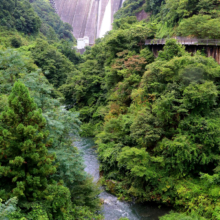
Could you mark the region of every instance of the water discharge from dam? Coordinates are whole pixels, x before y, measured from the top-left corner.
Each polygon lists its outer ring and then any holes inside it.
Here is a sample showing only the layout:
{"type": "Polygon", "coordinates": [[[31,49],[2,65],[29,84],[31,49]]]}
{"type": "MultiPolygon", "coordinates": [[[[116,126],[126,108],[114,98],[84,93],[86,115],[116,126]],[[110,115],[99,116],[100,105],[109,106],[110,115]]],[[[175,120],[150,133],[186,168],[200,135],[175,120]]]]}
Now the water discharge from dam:
{"type": "MultiPolygon", "coordinates": [[[[158,205],[150,204],[136,204],[120,201],[117,198],[117,197],[108,193],[103,189],[103,191],[100,195],[100,197],[104,202],[102,211],[105,217],[105,220],[117,220],[122,217],[126,217],[130,220],[158,220],[158,217],[163,215],[169,212],[170,208],[158,208],[158,205]]],[[[74,141],[74,145],[82,152],[84,156],[85,166],[85,171],[94,177],[94,181],[98,181],[100,176],[99,175],[99,164],[95,150],[93,147],[95,145],[92,139],[88,138],[80,138],[74,141]]]]}
{"type": "Polygon", "coordinates": [[[69,23],[73,28],[73,34],[76,39],[85,37],[85,36],[89,37],[89,44],[92,45],[95,43],[96,38],[104,36],[104,34],[112,29],[112,26],[114,13],[118,11],[122,4],[123,0],[51,0],[58,14],[64,22],[69,23]]]}
{"type": "Polygon", "coordinates": [[[107,31],[111,30],[111,0],[109,0],[109,1],[106,7],[104,15],[101,26],[100,31],[98,35],[100,38],[104,36],[106,32],[109,32],[107,31]]]}

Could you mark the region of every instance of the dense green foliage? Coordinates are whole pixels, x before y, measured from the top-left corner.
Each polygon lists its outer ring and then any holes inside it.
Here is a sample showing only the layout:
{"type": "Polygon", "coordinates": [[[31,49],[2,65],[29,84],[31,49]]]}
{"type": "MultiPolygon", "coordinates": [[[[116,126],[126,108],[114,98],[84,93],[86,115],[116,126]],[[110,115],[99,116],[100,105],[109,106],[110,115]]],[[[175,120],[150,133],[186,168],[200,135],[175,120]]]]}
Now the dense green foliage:
{"type": "Polygon", "coordinates": [[[127,0],[121,9],[116,13],[113,28],[105,37],[96,41],[96,45],[88,49],[82,57],[73,48],[74,42],[70,26],[61,22],[46,0],[32,0],[30,4],[23,0],[14,1],[10,0],[1,4],[0,52],[0,197],[4,200],[0,202],[1,217],[15,219],[103,219],[97,212],[100,206],[99,188],[85,172],[81,153],[72,145],[73,137],[77,137],[82,121],[81,134],[85,136],[95,136],[100,163],[101,181],[110,192],[114,193],[121,199],[140,202],[150,201],[172,206],[183,213],[169,213],[160,220],[177,219],[207,219],[216,220],[220,219],[220,198],[219,194],[220,168],[220,108],[219,104],[220,80],[220,68],[213,58],[208,58],[198,52],[193,56],[173,39],[168,40],[156,59],[148,46],[144,45],[145,39],[179,36],[186,36],[204,38],[219,38],[219,0],[151,0],[141,1],[127,0]],[[138,21],[134,15],[143,9],[152,15],[148,21],[138,21]],[[61,106],[63,102],[71,111],[64,110],[61,106]]]}
{"type": "Polygon", "coordinates": [[[119,10],[115,15],[115,18],[118,19],[124,18],[128,16],[134,16],[135,14],[143,9],[148,13],[151,13],[152,15],[149,22],[151,25],[155,25],[156,29],[154,37],[158,38],[162,38],[176,36],[193,37],[204,38],[219,39],[220,37],[219,29],[220,23],[219,15],[220,15],[219,1],[215,0],[165,0],[151,0],[139,1],[128,0],[124,2],[124,7],[119,10]]]}
{"type": "Polygon", "coordinates": [[[115,16],[114,14],[115,19],[123,18],[129,16],[135,16],[135,14],[143,9],[142,7],[145,1],[143,0],[138,0],[134,1],[132,0],[128,0],[123,3],[123,7],[115,13],[115,16]]]}
{"type": "Polygon", "coordinates": [[[193,213],[194,214],[189,215],[185,214],[172,213],[168,215],[166,215],[160,218],[160,220],[178,220],[176,219],[181,220],[207,220],[206,218],[199,216],[198,215],[193,213]]]}
{"type": "Polygon", "coordinates": [[[49,45],[46,41],[38,40],[33,48],[31,48],[32,57],[36,65],[42,69],[50,83],[54,85],[56,88],[65,83],[68,74],[72,74],[71,73],[74,69],[74,67],[70,60],[66,58],[66,56],[59,52],[55,46],[49,45]]]}
{"type": "Polygon", "coordinates": [[[53,89],[44,76],[33,63],[31,59],[26,57],[14,50],[9,49],[3,52],[0,57],[1,62],[4,66],[1,71],[1,110],[9,103],[9,107],[1,113],[2,121],[1,125],[2,127],[1,137],[4,137],[1,151],[4,152],[1,157],[1,198],[6,199],[16,195],[19,199],[19,205],[22,209],[13,214],[15,219],[22,216],[28,218],[37,213],[42,213],[50,219],[72,219],[77,216],[92,215],[99,206],[99,200],[97,196],[99,192],[98,188],[86,174],[84,170],[83,162],[76,148],[72,146],[72,139],[69,135],[69,132],[76,135],[79,129],[79,122],[77,114],[61,110],[59,101],[51,97],[53,89]],[[35,104],[24,86],[20,85],[16,85],[11,95],[8,96],[14,83],[18,79],[23,82],[30,89],[30,93],[36,102],[35,104]],[[64,209],[69,211],[66,213],[56,211],[56,215],[51,215],[53,206],[53,210],[64,209]],[[29,108],[36,108],[36,105],[41,108],[43,116],[38,112],[29,108]],[[29,202],[33,200],[35,209],[30,209],[29,202]],[[36,133],[36,137],[34,136],[36,128],[42,131],[36,133]],[[52,166],[50,160],[55,160],[52,166]],[[8,184],[11,178],[13,184],[8,184]],[[40,125],[33,124],[40,121],[40,125]],[[31,185],[25,188],[26,183],[31,185]],[[33,103],[32,104],[23,102],[25,101],[33,103]],[[34,149],[38,149],[35,154],[34,149]],[[31,164],[26,169],[27,164],[31,164]],[[23,181],[28,177],[28,181],[23,181]],[[60,196],[64,200],[59,200],[60,196]],[[13,194],[10,192],[13,188],[13,194]],[[53,203],[57,204],[55,208],[53,203]],[[4,146],[8,146],[5,150],[4,146]],[[56,154],[56,158],[52,155],[56,154]],[[47,153],[49,157],[47,160],[47,153]],[[37,164],[35,166],[35,159],[37,164]]]}
{"type": "Polygon", "coordinates": [[[82,134],[86,136],[95,136],[101,166],[102,182],[110,192],[115,193],[119,198],[131,201],[135,198],[136,202],[151,201],[171,205],[185,214],[172,213],[161,218],[164,219],[220,219],[219,174],[220,133],[219,92],[220,67],[213,58],[208,58],[198,52],[193,56],[174,40],[168,40],[156,59],[149,48],[144,46],[144,39],[149,38],[171,36],[177,33],[186,36],[207,37],[211,38],[218,37],[218,31],[214,31],[213,21],[218,27],[218,1],[146,1],[146,5],[142,5],[148,12],[154,9],[149,22],[139,21],[130,12],[136,10],[134,1],[126,1],[123,7],[116,15],[112,30],[104,38],[97,40],[96,44],[85,53],[83,62],[75,66],[73,74],[69,75],[65,84],[58,89],[64,94],[67,104],[80,112],[80,118],[83,123],[82,128],[82,134]],[[128,7],[132,7],[130,11],[126,11],[128,7]],[[201,22],[195,19],[204,19],[201,22]]]}
{"type": "Polygon", "coordinates": [[[57,41],[59,39],[66,39],[72,41],[76,40],[71,33],[72,27],[67,23],[63,23],[62,21],[51,6],[48,0],[30,0],[30,4],[28,0],[2,0],[0,7],[0,25],[8,28],[9,29],[13,28],[26,34],[31,35],[36,35],[39,31],[45,35],[49,40],[57,41]]]}
{"type": "Polygon", "coordinates": [[[19,82],[16,82],[8,99],[9,106],[1,114],[0,119],[1,129],[0,127],[1,147],[0,152],[1,156],[0,159],[1,161],[0,174],[3,178],[2,178],[0,187],[1,189],[7,187],[4,192],[2,189],[0,196],[2,198],[7,196],[12,197],[8,192],[12,192],[12,195],[19,198],[22,197],[29,201],[35,200],[43,197],[42,192],[46,189],[47,183],[47,177],[55,173],[57,168],[52,164],[55,159],[55,155],[48,154],[47,147],[51,145],[51,140],[47,140],[48,138],[49,132],[45,130],[46,122],[45,117],[44,119],[40,110],[37,111],[37,107],[33,100],[30,96],[27,88],[19,82]]]}
{"type": "Polygon", "coordinates": [[[74,64],[82,63],[82,57],[73,49],[73,38],[68,25],[63,24],[48,3],[48,1],[28,1],[2,1],[0,8],[1,17],[0,32],[0,158],[0,219],[57,219],[61,220],[76,219],[104,219],[98,212],[100,208],[99,187],[84,170],[84,165],[81,153],[72,144],[73,140],[78,137],[81,123],[77,112],[64,110],[62,106],[63,96],[56,88],[62,85],[68,76],[73,74],[75,70],[74,64]],[[41,9],[49,13],[40,14],[41,9]],[[19,18],[23,23],[18,26],[19,18]],[[39,16],[35,13],[32,5],[39,16]]]}
{"type": "Polygon", "coordinates": [[[3,0],[1,1],[0,10],[0,24],[1,26],[5,26],[9,28],[15,28],[19,31],[21,31],[27,34],[34,34],[38,32],[41,24],[40,19],[36,14],[30,4],[29,1],[25,0],[3,0]]]}
{"type": "Polygon", "coordinates": [[[12,213],[16,211],[16,206],[18,201],[16,197],[15,197],[13,198],[12,198],[6,202],[4,203],[2,203],[2,199],[0,199],[0,219],[7,219],[11,214],[12,213]]]}
{"type": "MultiPolygon", "coordinates": [[[[184,1],[178,1],[168,0],[161,8],[160,14],[158,14],[158,19],[161,20],[161,29],[165,23],[169,28],[177,26],[179,23],[179,28],[173,30],[173,34],[184,36],[192,36],[202,38],[219,38],[219,34],[220,33],[216,32],[220,23],[219,16],[220,11],[219,10],[219,1],[213,0],[209,1],[205,0],[200,0],[190,1],[192,0],[184,1]],[[194,31],[190,31],[190,28],[193,28],[194,31]],[[206,34],[203,34],[204,29],[206,32],[206,34]],[[190,26],[188,26],[189,24],[190,22],[190,26]],[[213,27],[213,23],[215,24],[213,27]]],[[[172,30],[171,32],[168,34],[172,34],[172,30]]]]}
{"type": "Polygon", "coordinates": [[[49,40],[66,39],[72,41],[75,39],[72,34],[72,26],[67,23],[63,23],[63,22],[60,18],[55,12],[48,1],[42,0],[30,0],[31,4],[34,9],[34,10],[38,15],[41,18],[42,22],[40,29],[40,30],[49,40]]]}
{"type": "Polygon", "coordinates": [[[146,1],[144,7],[145,11],[148,12],[152,12],[153,14],[157,14],[160,10],[161,4],[165,1],[163,0],[144,0],[146,1]]]}

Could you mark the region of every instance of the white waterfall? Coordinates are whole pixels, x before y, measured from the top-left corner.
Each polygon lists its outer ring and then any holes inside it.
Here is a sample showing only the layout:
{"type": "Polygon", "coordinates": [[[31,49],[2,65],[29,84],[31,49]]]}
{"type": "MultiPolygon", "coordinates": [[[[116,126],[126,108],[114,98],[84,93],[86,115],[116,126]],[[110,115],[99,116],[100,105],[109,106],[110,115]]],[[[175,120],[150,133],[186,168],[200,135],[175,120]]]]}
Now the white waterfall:
{"type": "Polygon", "coordinates": [[[103,19],[101,25],[101,27],[99,33],[99,38],[104,37],[105,34],[112,29],[112,27],[111,22],[112,24],[111,17],[111,11],[112,13],[111,6],[111,1],[113,0],[109,0],[109,1],[106,7],[103,19]]]}

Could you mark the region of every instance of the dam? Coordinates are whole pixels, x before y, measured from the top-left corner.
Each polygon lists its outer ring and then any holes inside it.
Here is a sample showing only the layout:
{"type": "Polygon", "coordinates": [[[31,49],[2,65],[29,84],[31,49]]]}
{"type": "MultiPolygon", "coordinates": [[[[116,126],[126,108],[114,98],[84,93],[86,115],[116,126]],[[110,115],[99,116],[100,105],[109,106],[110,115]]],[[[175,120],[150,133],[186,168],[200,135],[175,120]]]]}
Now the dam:
{"type": "Polygon", "coordinates": [[[69,23],[73,28],[73,34],[76,39],[83,41],[85,37],[89,39],[89,45],[93,45],[95,42],[95,38],[99,38],[104,36],[106,32],[110,31],[112,28],[113,19],[114,13],[118,11],[120,7],[122,7],[124,0],[50,0],[50,2],[54,8],[57,13],[63,21],[69,23]]]}

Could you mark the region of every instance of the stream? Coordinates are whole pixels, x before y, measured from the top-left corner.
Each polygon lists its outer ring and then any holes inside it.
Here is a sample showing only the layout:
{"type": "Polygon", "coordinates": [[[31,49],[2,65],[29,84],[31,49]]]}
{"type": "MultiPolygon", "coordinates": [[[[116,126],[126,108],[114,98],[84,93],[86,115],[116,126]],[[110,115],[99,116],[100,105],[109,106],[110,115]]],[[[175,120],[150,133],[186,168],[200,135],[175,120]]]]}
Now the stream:
{"type": "MultiPolygon", "coordinates": [[[[170,211],[170,209],[165,207],[158,208],[158,205],[146,204],[136,204],[120,201],[117,198],[117,197],[107,192],[103,188],[103,192],[100,195],[100,197],[104,202],[102,211],[105,217],[105,220],[117,220],[122,217],[126,217],[130,220],[158,220],[160,216],[162,216],[170,211]]],[[[94,177],[94,181],[99,181],[99,164],[96,153],[94,148],[95,144],[93,140],[89,138],[81,138],[74,141],[75,146],[83,153],[83,157],[85,162],[85,171],[94,177]]]]}

